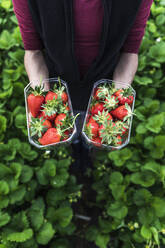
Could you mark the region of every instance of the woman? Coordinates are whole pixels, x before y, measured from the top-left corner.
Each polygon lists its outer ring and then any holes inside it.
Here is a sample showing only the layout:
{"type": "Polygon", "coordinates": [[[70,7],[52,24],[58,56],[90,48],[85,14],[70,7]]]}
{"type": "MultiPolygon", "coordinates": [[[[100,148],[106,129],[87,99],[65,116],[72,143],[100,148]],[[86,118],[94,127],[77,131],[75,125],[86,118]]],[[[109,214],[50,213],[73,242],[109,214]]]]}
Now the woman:
{"type": "Polygon", "coordinates": [[[109,78],[118,81],[126,82],[131,84],[138,67],[138,52],[145,29],[146,23],[150,13],[150,8],[153,0],[71,0],[13,0],[14,9],[19,25],[25,49],[24,64],[30,81],[40,80],[40,77],[45,78],[59,76],[68,82],[74,110],[84,110],[86,109],[91,90],[94,82],[102,78],[109,78]]]}

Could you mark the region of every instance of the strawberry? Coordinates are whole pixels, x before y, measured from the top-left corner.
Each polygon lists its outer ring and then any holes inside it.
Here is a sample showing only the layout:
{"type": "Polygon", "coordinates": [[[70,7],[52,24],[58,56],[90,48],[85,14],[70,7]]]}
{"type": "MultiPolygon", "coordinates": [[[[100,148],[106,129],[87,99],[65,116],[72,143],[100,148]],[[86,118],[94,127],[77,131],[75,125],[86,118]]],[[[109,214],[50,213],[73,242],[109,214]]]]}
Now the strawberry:
{"type": "Polygon", "coordinates": [[[30,112],[33,117],[37,117],[38,113],[39,114],[41,107],[41,106],[44,102],[45,99],[43,95],[42,94],[42,88],[40,87],[35,87],[34,91],[32,91],[32,92],[27,98],[28,108],[30,112]]]}
{"type": "Polygon", "coordinates": [[[115,92],[114,95],[118,98],[120,106],[121,105],[125,105],[123,104],[128,103],[130,105],[133,103],[134,97],[133,97],[131,88],[130,87],[126,89],[120,89],[115,92]]]}
{"type": "Polygon", "coordinates": [[[104,120],[112,120],[113,118],[111,114],[107,111],[103,110],[102,112],[99,111],[97,115],[95,115],[92,119],[96,121],[100,124],[102,124],[106,121],[104,120]]]}
{"type": "Polygon", "coordinates": [[[104,103],[104,107],[108,110],[110,111],[110,110],[114,109],[118,106],[118,102],[119,102],[116,96],[111,95],[107,95],[109,96],[105,99],[104,103]]]}
{"type": "Polygon", "coordinates": [[[45,99],[46,104],[48,101],[51,101],[55,99],[55,101],[58,97],[58,95],[54,92],[50,91],[46,94],[45,99]]]}
{"type": "Polygon", "coordinates": [[[124,135],[127,131],[129,128],[129,127],[128,123],[126,123],[122,121],[119,120],[115,122],[116,126],[118,127],[121,132],[121,135],[124,135]]]}
{"type": "Polygon", "coordinates": [[[39,115],[36,117],[46,119],[44,115],[43,111],[40,111],[39,115]]]}
{"type": "Polygon", "coordinates": [[[91,109],[91,114],[93,115],[98,114],[99,110],[101,113],[104,109],[104,104],[102,103],[97,103],[93,105],[91,109]]]}
{"type": "Polygon", "coordinates": [[[60,142],[61,138],[61,135],[56,128],[49,128],[42,137],[38,139],[39,143],[42,145],[46,145],[54,143],[60,142]]]}
{"type": "Polygon", "coordinates": [[[105,97],[109,94],[109,90],[107,86],[103,85],[98,87],[97,87],[94,95],[94,99],[98,100],[105,99],[105,97]]]}
{"type": "Polygon", "coordinates": [[[97,137],[98,133],[99,126],[97,122],[88,122],[86,126],[86,130],[84,131],[88,134],[87,135],[90,139],[96,137],[97,137]]]}
{"type": "Polygon", "coordinates": [[[97,122],[92,118],[94,117],[90,116],[88,123],[97,122]]]}
{"type": "Polygon", "coordinates": [[[65,87],[61,85],[61,83],[59,80],[59,85],[57,89],[57,85],[54,85],[54,90],[53,91],[57,94],[58,98],[58,99],[62,100],[63,103],[66,103],[68,100],[68,96],[66,92],[65,91],[65,87]]]}
{"type": "Polygon", "coordinates": [[[40,119],[38,118],[33,118],[32,116],[32,120],[30,124],[30,128],[31,136],[38,135],[38,137],[42,137],[43,133],[48,129],[52,127],[52,125],[50,121],[49,120],[45,120],[41,118],[40,119]]]}
{"type": "Polygon", "coordinates": [[[67,114],[70,110],[68,103],[66,103],[62,104],[64,103],[60,104],[59,109],[59,113],[66,113],[67,114]]]}
{"type": "Polygon", "coordinates": [[[111,112],[112,116],[120,120],[124,121],[128,119],[128,118],[132,116],[133,113],[132,112],[130,107],[127,103],[124,105],[122,105],[117,108],[116,109],[111,111],[110,114],[111,112]]]}
{"type": "Polygon", "coordinates": [[[113,137],[113,145],[118,146],[122,144],[122,139],[120,135],[115,136],[117,137],[113,137]]]}
{"type": "Polygon", "coordinates": [[[63,91],[61,95],[61,100],[62,98],[63,103],[66,103],[68,99],[68,97],[67,93],[63,91]]]}
{"type": "Polygon", "coordinates": [[[56,126],[59,125],[63,125],[65,120],[66,120],[66,114],[65,113],[61,113],[58,115],[57,116],[54,121],[54,122],[56,126]]]}
{"type": "Polygon", "coordinates": [[[66,130],[64,133],[63,141],[67,140],[69,138],[69,134],[70,134],[69,130],[66,130]]]}
{"type": "Polygon", "coordinates": [[[94,142],[94,145],[98,147],[100,147],[102,142],[100,138],[98,137],[94,137],[96,138],[92,138],[92,142],[94,142]]]}
{"type": "Polygon", "coordinates": [[[43,110],[43,112],[44,118],[45,118],[51,121],[55,119],[56,117],[56,113],[52,114],[47,114],[49,113],[45,110],[43,110]]]}
{"type": "Polygon", "coordinates": [[[49,101],[45,104],[42,105],[42,108],[44,109],[40,110],[44,112],[43,113],[44,118],[48,119],[49,120],[54,120],[57,114],[58,110],[58,109],[60,102],[60,101],[55,99],[50,101],[49,101]]]}

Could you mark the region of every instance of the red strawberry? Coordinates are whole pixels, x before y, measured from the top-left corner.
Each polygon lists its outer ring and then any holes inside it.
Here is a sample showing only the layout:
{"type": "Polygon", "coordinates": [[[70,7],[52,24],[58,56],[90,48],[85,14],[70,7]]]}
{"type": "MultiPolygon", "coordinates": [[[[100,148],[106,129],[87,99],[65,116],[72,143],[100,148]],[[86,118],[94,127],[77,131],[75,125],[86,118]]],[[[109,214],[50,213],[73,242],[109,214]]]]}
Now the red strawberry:
{"type": "Polygon", "coordinates": [[[46,111],[43,110],[43,117],[46,119],[51,121],[55,119],[56,117],[56,113],[49,115],[48,115],[46,111]]]}
{"type": "Polygon", "coordinates": [[[107,86],[103,85],[101,86],[99,86],[96,90],[94,95],[94,99],[98,100],[102,99],[106,99],[104,98],[109,94],[109,90],[107,86]]]}
{"type": "Polygon", "coordinates": [[[46,145],[54,143],[60,142],[61,136],[57,129],[55,128],[49,128],[42,137],[43,138],[39,138],[38,140],[41,145],[46,145]]]}
{"type": "Polygon", "coordinates": [[[48,101],[51,101],[55,99],[55,101],[58,97],[58,95],[54,92],[50,91],[46,94],[45,99],[46,104],[48,101]]]}
{"type": "Polygon", "coordinates": [[[132,91],[131,88],[126,88],[128,89],[121,89],[117,90],[114,94],[117,98],[118,96],[118,98],[120,105],[125,105],[123,104],[128,103],[130,106],[133,102],[134,98],[132,95],[132,91]]]}
{"type": "Polygon", "coordinates": [[[90,116],[88,123],[97,122],[92,118],[94,117],[90,116]]]}
{"type": "Polygon", "coordinates": [[[54,120],[57,114],[60,103],[58,99],[57,100],[55,99],[52,100],[47,102],[46,104],[42,105],[42,109],[43,108],[41,111],[43,112],[43,117],[49,120],[54,120]]]}
{"type": "Polygon", "coordinates": [[[27,98],[28,108],[31,113],[31,114],[33,117],[37,117],[38,113],[39,114],[41,107],[41,106],[44,102],[45,98],[44,100],[44,96],[40,95],[42,94],[42,90],[41,87],[35,87],[35,89],[27,98]]]}
{"type": "Polygon", "coordinates": [[[86,126],[86,132],[88,136],[90,139],[96,137],[97,137],[98,133],[99,126],[97,122],[88,122],[88,124],[86,126]]]}
{"type": "Polygon", "coordinates": [[[101,138],[97,137],[93,138],[92,137],[92,141],[93,141],[95,146],[100,147],[101,145],[101,138]]]}
{"type": "Polygon", "coordinates": [[[61,100],[62,98],[63,103],[66,103],[68,99],[68,97],[67,93],[63,91],[61,95],[61,100]]]}
{"type": "Polygon", "coordinates": [[[102,124],[99,128],[98,132],[99,136],[101,139],[102,140],[101,136],[102,132],[101,130],[105,130],[105,126],[102,124]]]}
{"type": "Polygon", "coordinates": [[[92,106],[91,111],[92,115],[98,114],[99,110],[101,113],[104,109],[104,104],[102,103],[96,103],[96,104],[92,106]]]}
{"type": "Polygon", "coordinates": [[[50,121],[49,120],[45,120],[42,118],[33,118],[32,116],[32,120],[30,124],[30,132],[31,136],[38,135],[38,137],[42,137],[42,136],[47,129],[52,128],[52,125],[50,121]]]}
{"type": "Polygon", "coordinates": [[[115,122],[117,127],[121,132],[121,135],[124,135],[127,131],[129,129],[129,125],[126,123],[118,120],[118,121],[115,122]]]}
{"type": "Polygon", "coordinates": [[[52,123],[48,120],[45,120],[42,125],[48,128],[48,129],[52,127],[52,123]]]}
{"type": "Polygon", "coordinates": [[[116,118],[120,120],[123,120],[124,121],[128,119],[133,114],[129,105],[127,103],[124,105],[122,105],[117,108],[116,109],[111,111],[110,113],[116,118]]]}
{"type": "Polygon", "coordinates": [[[64,133],[63,141],[67,140],[69,138],[69,134],[70,134],[69,130],[66,130],[64,133]]]}
{"type": "Polygon", "coordinates": [[[57,116],[54,121],[55,125],[58,126],[56,125],[61,125],[65,124],[63,123],[66,119],[66,114],[65,113],[61,113],[58,115],[57,116]]]}
{"type": "Polygon", "coordinates": [[[113,142],[115,146],[121,145],[122,143],[122,139],[120,135],[117,135],[117,137],[114,137],[113,142]]]}
{"type": "Polygon", "coordinates": [[[44,115],[43,111],[40,111],[39,115],[36,117],[46,119],[44,115]]]}

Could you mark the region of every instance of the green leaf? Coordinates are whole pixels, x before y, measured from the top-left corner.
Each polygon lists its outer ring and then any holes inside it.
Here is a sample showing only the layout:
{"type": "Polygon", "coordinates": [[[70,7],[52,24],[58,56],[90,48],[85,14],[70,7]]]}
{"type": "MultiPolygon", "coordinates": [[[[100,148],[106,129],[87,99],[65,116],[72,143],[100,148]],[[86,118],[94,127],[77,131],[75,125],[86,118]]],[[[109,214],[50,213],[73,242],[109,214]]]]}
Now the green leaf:
{"type": "Polygon", "coordinates": [[[15,47],[15,38],[14,40],[11,34],[8,30],[3,30],[1,34],[0,35],[0,49],[3,49],[8,50],[12,48],[14,45],[15,47]]]}
{"type": "Polygon", "coordinates": [[[110,184],[109,187],[112,191],[112,194],[115,200],[118,200],[123,197],[124,193],[126,187],[123,185],[118,185],[110,184]]]}
{"type": "Polygon", "coordinates": [[[141,77],[140,77],[136,75],[134,79],[135,82],[141,85],[148,85],[153,83],[153,80],[150,78],[145,76],[141,77]]]}
{"type": "Polygon", "coordinates": [[[9,144],[0,144],[0,157],[2,157],[1,159],[8,161],[14,160],[14,159],[16,155],[16,150],[13,146],[12,148],[9,144]]]}
{"type": "Polygon", "coordinates": [[[152,206],[154,209],[157,217],[165,217],[165,199],[162,199],[158,197],[154,197],[153,201],[152,202],[152,206]]]}
{"type": "Polygon", "coordinates": [[[121,184],[123,181],[123,176],[120,172],[114,171],[116,172],[112,172],[110,176],[110,183],[113,184],[121,184]]]}
{"type": "Polygon", "coordinates": [[[26,183],[30,181],[33,175],[33,170],[30,166],[24,165],[22,167],[21,177],[20,175],[20,180],[22,183],[26,183]]]}
{"type": "Polygon", "coordinates": [[[38,243],[38,244],[45,245],[49,243],[49,242],[53,237],[55,233],[55,230],[53,228],[51,223],[47,222],[46,223],[45,222],[39,231],[36,235],[36,239],[38,243]]]}
{"type": "Polygon", "coordinates": [[[15,126],[20,129],[22,129],[26,128],[27,123],[26,122],[26,115],[24,114],[25,115],[21,114],[18,114],[15,119],[15,126]]]}
{"type": "Polygon", "coordinates": [[[151,161],[145,164],[144,165],[142,168],[142,170],[146,171],[145,170],[151,171],[159,175],[160,171],[160,165],[154,161],[151,161]]]}
{"type": "Polygon", "coordinates": [[[147,173],[145,172],[137,172],[132,174],[131,177],[131,181],[135,184],[139,184],[144,187],[148,187],[152,186],[155,182],[155,178],[152,172],[148,171],[147,173]]]}
{"type": "Polygon", "coordinates": [[[17,190],[13,191],[10,195],[10,202],[11,204],[15,204],[15,203],[20,201],[24,198],[26,191],[26,189],[24,185],[20,185],[22,186],[19,186],[17,190]]]}
{"type": "Polygon", "coordinates": [[[144,141],[144,147],[149,150],[152,150],[153,152],[154,146],[154,137],[150,136],[149,136],[145,138],[144,141]]]}
{"type": "Polygon", "coordinates": [[[124,205],[122,204],[124,203],[116,202],[111,204],[110,205],[107,210],[108,215],[109,215],[118,219],[122,219],[126,216],[128,212],[128,208],[124,205]]]}
{"type": "Polygon", "coordinates": [[[147,123],[146,126],[147,129],[154,133],[158,133],[160,132],[162,127],[164,123],[164,112],[161,113],[156,115],[154,115],[149,118],[147,123]]]}
{"type": "Polygon", "coordinates": [[[12,170],[7,166],[1,163],[0,164],[0,179],[4,179],[5,176],[8,175],[12,174],[12,170]]]}
{"type": "Polygon", "coordinates": [[[0,209],[7,208],[8,204],[9,204],[9,200],[8,197],[6,197],[2,196],[4,197],[0,196],[0,209]]]}
{"type": "Polygon", "coordinates": [[[160,159],[163,158],[164,154],[164,150],[163,150],[160,148],[156,147],[153,151],[150,152],[152,158],[156,159],[160,159]]]}
{"type": "Polygon", "coordinates": [[[2,8],[6,9],[4,10],[9,10],[11,6],[11,1],[9,0],[2,0],[0,4],[2,8]]]}
{"type": "Polygon", "coordinates": [[[142,206],[149,203],[152,199],[152,194],[146,189],[138,189],[140,190],[136,190],[133,197],[134,203],[138,206],[142,206]]]}
{"type": "Polygon", "coordinates": [[[0,195],[7,195],[9,192],[9,187],[6,181],[2,180],[0,180],[0,195]]]}
{"type": "Polygon", "coordinates": [[[144,225],[143,225],[141,229],[141,233],[142,237],[148,240],[149,239],[151,239],[152,235],[152,233],[149,227],[148,227],[144,225]]]}
{"type": "Polygon", "coordinates": [[[7,120],[4,116],[0,115],[0,134],[4,133],[6,130],[7,124],[7,120]]]}
{"type": "Polygon", "coordinates": [[[154,142],[157,147],[162,149],[165,150],[165,136],[163,135],[157,135],[159,136],[155,136],[154,141],[154,142]]]}
{"type": "Polygon", "coordinates": [[[33,234],[33,230],[29,228],[30,229],[25,229],[24,231],[20,232],[15,232],[11,233],[8,235],[7,236],[7,240],[13,242],[24,242],[29,239],[32,238],[33,234]]]}
{"type": "Polygon", "coordinates": [[[32,150],[30,145],[27,143],[22,143],[21,146],[20,150],[18,151],[23,158],[29,160],[27,161],[31,161],[35,159],[35,157],[36,159],[38,155],[36,151],[32,150]]]}
{"type": "Polygon", "coordinates": [[[55,210],[54,215],[54,221],[58,220],[57,221],[59,222],[60,226],[65,227],[69,224],[73,216],[73,212],[71,208],[69,207],[60,207],[59,209],[55,210]]]}
{"type": "Polygon", "coordinates": [[[1,100],[9,98],[12,94],[13,90],[13,89],[12,85],[9,89],[1,91],[0,89],[0,98],[1,100]]]}
{"type": "Polygon", "coordinates": [[[145,123],[140,123],[136,128],[136,132],[139,134],[143,134],[147,132],[147,130],[145,126],[145,123]]]}
{"type": "Polygon", "coordinates": [[[10,220],[10,215],[7,213],[2,213],[0,210],[0,227],[5,226],[10,220]]]}
{"type": "Polygon", "coordinates": [[[105,234],[100,234],[96,236],[96,240],[95,241],[96,245],[100,248],[107,248],[107,246],[110,240],[110,236],[105,234]]]}
{"type": "Polygon", "coordinates": [[[28,216],[30,220],[30,222],[35,231],[38,231],[44,222],[44,220],[43,211],[40,210],[30,209],[29,213],[28,211],[28,216]]]}
{"type": "Polygon", "coordinates": [[[44,167],[42,167],[38,169],[36,173],[37,179],[39,183],[39,184],[43,185],[47,185],[49,183],[49,179],[47,175],[44,167]]]}
{"type": "Polygon", "coordinates": [[[14,163],[11,163],[10,167],[12,171],[13,171],[15,175],[15,179],[18,179],[19,178],[21,174],[22,168],[21,164],[13,162],[14,163]]]}
{"type": "Polygon", "coordinates": [[[151,227],[150,229],[154,237],[154,239],[157,245],[159,245],[160,241],[159,243],[159,235],[157,229],[155,227],[151,227]]]}
{"type": "Polygon", "coordinates": [[[155,217],[155,214],[153,209],[148,207],[149,208],[141,208],[138,212],[138,217],[141,224],[148,225],[152,223],[155,217]]]}
{"type": "Polygon", "coordinates": [[[51,179],[51,184],[54,188],[58,188],[64,186],[66,183],[69,177],[69,176],[68,172],[64,169],[60,169],[59,171],[58,169],[56,176],[51,179]]]}
{"type": "Polygon", "coordinates": [[[48,175],[48,176],[53,177],[56,175],[56,160],[52,159],[48,159],[50,160],[46,160],[44,164],[44,166],[48,175]]]}
{"type": "Polygon", "coordinates": [[[120,166],[124,165],[125,161],[126,161],[132,157],[132,153],[130,149],[126,148],[123,148],[125,149],[114,151],[113,151],[109,153],[108,154],[109,159],[113,160],[116,166],[120,166]]]}
{"type": "Polygon", "coordinates": [[[149,49],[149,56],[155,60],[161,63],[165,62],[165,42],[161,41],[159,42],[158,42],[149,49]]]}

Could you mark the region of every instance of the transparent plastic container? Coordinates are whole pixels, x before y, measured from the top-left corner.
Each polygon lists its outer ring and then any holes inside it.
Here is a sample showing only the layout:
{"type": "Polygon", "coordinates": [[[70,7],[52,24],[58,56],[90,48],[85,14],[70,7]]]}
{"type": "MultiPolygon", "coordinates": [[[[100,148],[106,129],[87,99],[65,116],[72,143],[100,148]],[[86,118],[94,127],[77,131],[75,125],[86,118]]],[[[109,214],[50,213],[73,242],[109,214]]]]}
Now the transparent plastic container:
{"type": "Polygon", "coordinates": [[[123,88],[131,88],[132,94],[134,98],[133,101],[131,108],[132,113],[134,110],[135,101],[136,93],[135,91],[129,84],[110,80],[108,79],[102,79],[94,83],[94,87],[93,87],[91,95],[89,100],[87,109],[83,124],[82,132],[81,134],[83,138],[88,145],[89,147],[93,147],[102,150],[118,150],[123,148],[128,145],[129,141],[130,141],[131,131],[133,116],[134,115],[131,115],[130,120],[128,132],[128,134],[126,138],[122,144],[117,146],[115,146],[104,144],[97,143],[93,141],[86,135],[85,130],[86,123],[88,122],[90,115],[91,117],[90,111],[90,107],[92,100],[93,97],[97,89],[97,87],[106,84],[104,83],[109,84],[115,83],[115,87],[118,89],[123,88]]]}
{"type": "MultiPolygon", "coordinates": [[[[28,137],[30,143],[36,147],[40,149],[50,149],[54,147],[54,146],[65,145],[70,145],[75,136],[77,132],[77,129],[75,123],[74,124],[72,132],[67,140],[64,140],[57,143],[54,143],[46,145],[37,144],[35,141],[35,136],[34,138],[31,134],[30,127],[31,118],[31,114],[29,111],[27,102],[27,98],[30,93],[32,82],[30,82],[24,89],[25,102],[26,112],[27,125],[28,137]]],[[[44,86],[45,84],[49,85],[49,88],[45,87],[46,88],[48,88],[43,92],[47,92],[53,88],[55,84],[59,84],[58,78],[51,78],[47,79],[44,79],[40,84],[44,86]]],[[[69,92],[67,85],[67,84],[64,80],[60,79],[61,83],[61,85],[65,87],[66,92],[68,96],[68,105],[70,109],[70,115],[74,117],[72,105],[69,92]]]]}

